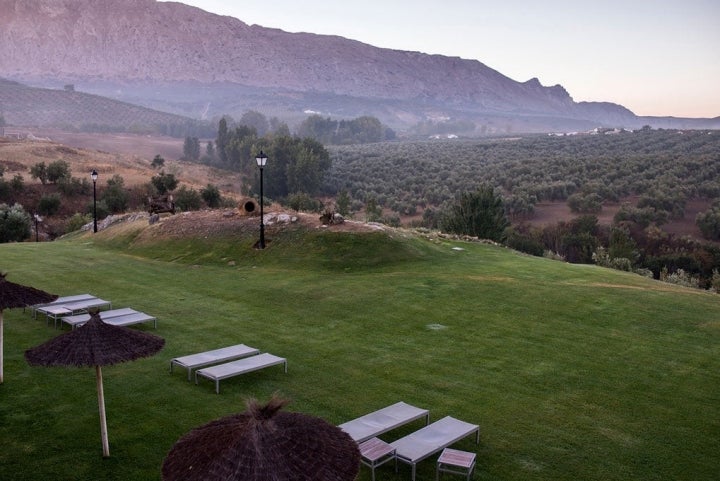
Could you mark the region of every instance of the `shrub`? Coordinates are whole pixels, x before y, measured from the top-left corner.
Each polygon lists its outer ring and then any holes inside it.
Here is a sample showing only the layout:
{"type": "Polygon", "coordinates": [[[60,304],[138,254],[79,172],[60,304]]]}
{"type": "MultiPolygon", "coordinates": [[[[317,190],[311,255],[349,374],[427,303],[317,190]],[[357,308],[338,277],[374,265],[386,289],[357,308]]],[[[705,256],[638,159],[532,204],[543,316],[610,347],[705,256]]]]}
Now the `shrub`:
{"type": "Polygon", "coordinates": [[[704,238],[711,240],[720,240],[720,204],[716,204],[711,208],[704,212],[697,214],[696,219],[696,223],[704,238]]]}
{"type": "Polygon", "coordinates": [[[124,187],[124,180],[120,175],[115,175],[107,181],[107,187],[103,192],[101,198],[110,213],[119,213],[124,212],[127,208],[129,196],[124,187]]]}
{"type": "MultiPolygon", "coordinates": [[[[104,200],[99,200],[95,205],[98,220],[102,219],[106,217],[110,214],[110,210],[104,200]]],[[[93,217],[93,210],[94,206],[93,201],[89,201],[86,206],[85,211],[90,217],[91,221],[93,217]]]]}
{"type": "Polygon", "coordinates": [[[52,216],[58,212],[60,208],[61,204],[61,199],[59,194],[50,194],[44,196],[39,200],[38,207],[38,211],[41,215],[52,216]]]}
{"type": "Polygon", "coordinates": [[[515,250],[535,256],[542,257],[544,253],[544,246],[538,235],[535,235],[531,232],[524,232],[518,229],[512,228],[508,228],[505,235],[506,238],[505,245],[515,250]]]}
{"type": "Polygon", "coordinates": [[[16,174],[9,183],[14,192],[22,192],[24,189],[24,179],[22,175],[18,174],[16,174]]]}
{"type": "Polygon", "coordinates": [[[192,188],[188,188],[183,184],[173,195],[173,196],[176,207],[182,211],[188,211],[199,210],[202,206],[202,201],[201,196],[198,191],[192,188]]]}
{"type": "Polygon", "coordinates": [[[166,174],[162,171],[157,175],[152,177],[151,180],[152,185],[154,186],[157,192],[161,195],[174,190],[178,186],[178,181],[173,174],[166,174]]]}
{"type": "Polygon", "coordinates": [[[287,205],[295,211],[316,212],[321,212],[323,209],[323,203],[319,200],[313,198],[305,193],[296,193],[291,195],[287,199],[287,205]]]}
{"type": "Polygon", "coordinates": [[[88,194],[90,191],[90,183],[85,179],[81,180],[77,178],[63,178],[58,181],[58,190],[65,195],[69,197],[77,195],[88,194]]]}
{"type": "Polygon", "coordinates": [[[15,204],[11,207],[4,203],[0,205],[0,243],[15,242],[23,241],[29,237],[31,233],[31,219],[29,214],[24,210],[23,206],[19,204],[15,204]]]}
{"type": "Polygon", "coordinates": [[[665,277],[665,282],[666,282],[687,287],[698,288],[699,286],[699,279],[691,275],[682,269],[678,269],[671,274],[670,274],[665,277]]]}
{"type": "Polygon", "coordinates": [[[48,180],[47,165],[43,162],[39,162],[30,167],[29,171],[32,178],[37,178],[44,186],[48,180]]]}
{"type": "Polygon", "coordinates": [[[212,208],[216,208],[220,205],[222,198],[218,187],[212,184],[208,184],[205,188],[201,190],[200,195],[202,199],[208,207],[212,208]]]}
{"type": "Polygon", "coordinates": [[[444,216],[441,223],[442,229],[450,233],[469,235],[500,242],[504,240],[505,230],[509,223],[505,215],[502,199],[491,187],[484,186],[472,193],[463,193],[457,202],[444,216]]]}
{"type": "Polygon", "coordinates": [[[76,213],[66,221],[65,228],[65,232],[73,232],[81,229],[85,225],[92,222],[92,216],[86,214],[76,213]]]}
{"type": "Polygon", "coordinates": [[[56,183],[64,179],[70,179],[71,177],[70,169],[69,165],[66,161],[60,160],[52,162],[47,166],[47,180],[52,183],[56,183]]]}

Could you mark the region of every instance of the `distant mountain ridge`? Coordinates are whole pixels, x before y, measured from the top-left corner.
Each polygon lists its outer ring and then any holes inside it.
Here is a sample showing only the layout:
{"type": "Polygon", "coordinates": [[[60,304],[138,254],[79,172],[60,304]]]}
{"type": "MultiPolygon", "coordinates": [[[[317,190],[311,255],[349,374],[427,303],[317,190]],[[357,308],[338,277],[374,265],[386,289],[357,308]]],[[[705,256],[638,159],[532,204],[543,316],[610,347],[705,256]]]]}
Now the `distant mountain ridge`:
{"type": "Polygon", "coordinates": [[[603,125],[635,127],[646,122],[618,104],[587,102],[576,103],[562,86],[545,87],[536,79],[518,83],[476,60],[378,48],[342,37],[299,33],[248,25],[235,18],[216,15],[180,3],[149,0],[0,0],[0,77],[41,84],[75,83],[78,88],[194,117],[236,114],[253,108],[283,118],[301,118],[309,110],[340,116],[374,115],[390,125],[407,127],[420,122],[452,118],[472,121],[479,130],[542,131],[603,125]]]}

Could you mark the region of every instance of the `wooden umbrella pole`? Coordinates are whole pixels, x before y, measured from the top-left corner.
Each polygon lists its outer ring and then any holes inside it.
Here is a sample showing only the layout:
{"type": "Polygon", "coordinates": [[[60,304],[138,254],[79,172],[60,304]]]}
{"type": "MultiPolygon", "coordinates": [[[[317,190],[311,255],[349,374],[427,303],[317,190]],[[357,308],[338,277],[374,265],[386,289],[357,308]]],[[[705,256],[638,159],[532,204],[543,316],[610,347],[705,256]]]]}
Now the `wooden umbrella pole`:
{"type": "Polygon", "coordinates": [[[99,409],[101,429],[101,433],[103,450],[103,457],[110,457],[109,448],[108,435],[106,418],[104,396],[101,366],[97,365],[96,368],[96,374],[98,398],[99,409]]]}

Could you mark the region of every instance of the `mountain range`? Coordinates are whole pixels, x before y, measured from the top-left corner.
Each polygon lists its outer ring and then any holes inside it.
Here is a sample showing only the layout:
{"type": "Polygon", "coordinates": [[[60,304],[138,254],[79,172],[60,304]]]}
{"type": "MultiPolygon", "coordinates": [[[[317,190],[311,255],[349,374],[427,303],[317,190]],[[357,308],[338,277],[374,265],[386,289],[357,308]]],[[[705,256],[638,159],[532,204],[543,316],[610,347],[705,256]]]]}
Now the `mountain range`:
{"type": "Polygon", "coordinates": [[[236,18],[216,15],[181,3],[149,0],[0,0],[0,77],[39,87],[61,88],[70,84],[76,91],[90,93],[196,119],[211,119],[227,114],[238,117],[245,111],[256,110],[294,125],[312,112],[335,118],[351,118],[371,114],[395,129],[404,130],[420,124],[457,123],[470,134],[561,131],[587,129],[600,126],[635,128],[645,125],[681,128],[720,128],[720,119],[693,119],[638,117],[623,106],[606,102],[575,102],[562,85],[544,86],[535,78],[520,83],[475,60],[380,48],[337,36],[296,33],[247,24],[236,18]]]}

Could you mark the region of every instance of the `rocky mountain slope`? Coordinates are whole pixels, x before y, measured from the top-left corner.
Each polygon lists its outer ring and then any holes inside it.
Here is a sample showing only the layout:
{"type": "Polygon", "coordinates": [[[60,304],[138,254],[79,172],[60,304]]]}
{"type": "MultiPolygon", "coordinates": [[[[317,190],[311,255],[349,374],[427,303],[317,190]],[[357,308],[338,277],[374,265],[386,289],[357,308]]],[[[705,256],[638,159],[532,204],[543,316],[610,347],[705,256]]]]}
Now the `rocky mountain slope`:
{"type": "Polygon", "coordinates": [[[605,125],[633,126],[642,123],[633,113],[619,105],[604,103],[576,103],[561,85],[545,87],[536,79],[519,83],[475,60],[379,48],[341,37],[287,32],[243,23],[238,19],[215,15],[180,3],[145,0],[0,0],[0,76],[43,85],[71,82],[81,89],[197,117],[239,113],[252,108],[285,118],[300,117],[308,110],[339,116],[375,115],[392,126],[406,126],[429,120],[464,119],[488,130],[533,131],[605,125]]]}

